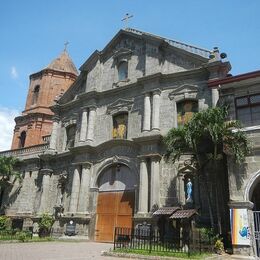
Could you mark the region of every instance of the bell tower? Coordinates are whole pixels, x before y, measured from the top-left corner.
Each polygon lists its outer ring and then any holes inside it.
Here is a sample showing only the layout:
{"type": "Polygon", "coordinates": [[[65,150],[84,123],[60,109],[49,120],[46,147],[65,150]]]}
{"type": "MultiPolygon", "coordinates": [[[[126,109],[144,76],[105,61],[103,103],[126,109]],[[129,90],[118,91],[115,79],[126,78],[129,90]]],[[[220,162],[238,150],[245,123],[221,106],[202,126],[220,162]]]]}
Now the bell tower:
{"type": "Polygon", "coordinates": [[[25,108],[21,115],[15,118],[16,125],[15,125],[11,149],[15,149],[47,143],[52,130],[52,119],[53,113],[50,108],[54,103],[55,98],[61,96],[72,84],[77,79],[78,72],[74,64],[68,54],[65,47],[64,51],[45,68],[38,72],[30,75],[30,81],[25,108]]]}

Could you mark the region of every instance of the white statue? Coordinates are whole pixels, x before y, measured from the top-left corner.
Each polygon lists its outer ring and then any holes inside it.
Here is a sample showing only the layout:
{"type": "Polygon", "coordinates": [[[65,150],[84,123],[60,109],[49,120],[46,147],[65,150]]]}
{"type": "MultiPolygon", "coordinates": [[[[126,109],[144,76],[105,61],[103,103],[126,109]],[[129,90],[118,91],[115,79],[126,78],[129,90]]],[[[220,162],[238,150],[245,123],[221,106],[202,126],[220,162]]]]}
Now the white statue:
{"type": "Polygon", "coordinates": [[[192,185],[193,185],[190,178],[188,178],[188,183],[187,181],[186,187],[187,197],[186,202],[190,202],[191,203],[193,202],[192,195],[192,185]]]}

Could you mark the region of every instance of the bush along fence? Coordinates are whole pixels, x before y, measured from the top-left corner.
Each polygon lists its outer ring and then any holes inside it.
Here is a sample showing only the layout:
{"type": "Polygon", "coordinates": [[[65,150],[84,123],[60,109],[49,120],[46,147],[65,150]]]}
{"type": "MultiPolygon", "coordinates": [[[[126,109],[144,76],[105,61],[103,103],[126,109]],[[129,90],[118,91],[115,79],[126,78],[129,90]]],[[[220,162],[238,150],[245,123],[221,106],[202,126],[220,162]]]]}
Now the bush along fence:
{"type": "Polygon", "coordinates": [[[30,231],[22,231],[16,230],[10,229],[12,230],[1,230],[0,233],[0,240],[15,240],[24,241],[31,240],[32,238],[32,232],[30,231]]]}
{"type": "Polygon", "coordinates": [[[213,252],[214,248],[214,242],[211,237],[207,235],[199,230],[192,232],[185,236],[176,235],[170,236],[165,237],[159,230],[154,230],[152,226],[148,225],[144,227],[142,226],[133,229],[131,228],[126,228],[116,227],[114,233],[114,250],[119,249],[129,249],[146,251],[150,253],[153,252],[162,252],[181,253],[185,253],[189,255],[192,253],[213,252]]]}

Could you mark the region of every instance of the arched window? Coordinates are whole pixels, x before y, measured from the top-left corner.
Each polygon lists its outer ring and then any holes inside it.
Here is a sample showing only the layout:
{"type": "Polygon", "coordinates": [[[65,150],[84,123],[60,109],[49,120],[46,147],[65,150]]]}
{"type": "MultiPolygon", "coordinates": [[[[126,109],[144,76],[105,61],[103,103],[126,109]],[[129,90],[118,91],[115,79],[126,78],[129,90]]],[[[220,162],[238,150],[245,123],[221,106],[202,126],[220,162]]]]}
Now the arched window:
{"type": "Polygon", "coordinates": [[[34,88],[33,92],[32,101],[32,105],[37,103],[40,89],[40,86],[38,85],[37,84],[34,88]]]}
{"type": "Polygon", "coordinates": [[[113,138],[116,139],[126,139],[127,137],[127,132],[128,118],[128,114],[126,113],[120,113],[122,114],[115,115],[113,118],[113,138]]]}
{"type": "Polygon", "coordinates": [[[20,148],[23,148],[25,145],[26,136],[26,132],[24,131],[22,131],[19,138],[20,140],[20,146],[19,144],[20,148]]]}
{"type": "Polygon", "coordinates": [[[119,63],[118,66],[118,80],[121,81],[126,80],[128,77],[128,63],[125,61],[123,61],[119,63]]]}
{"type": "Polygon", "coordinates": [[[178,103],[177,104],[177,122],[178,126],[181,125],[183,125],[188,122],[191,118],[193,114],[194,113],[198,112],[198,102],[195,100],[185,100],[178,103]]]}

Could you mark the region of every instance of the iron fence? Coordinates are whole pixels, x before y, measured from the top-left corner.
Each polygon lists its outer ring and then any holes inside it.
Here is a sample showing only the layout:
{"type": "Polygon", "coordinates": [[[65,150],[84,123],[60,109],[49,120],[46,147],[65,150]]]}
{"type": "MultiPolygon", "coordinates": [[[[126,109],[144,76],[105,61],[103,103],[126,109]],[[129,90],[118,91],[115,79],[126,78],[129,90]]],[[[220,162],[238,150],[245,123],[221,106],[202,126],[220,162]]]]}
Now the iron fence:
{"type": "Polygon", "coordinates": [[[259,258],[260,254],[260,211],[255,211],[253,212],[254,216],[254,234],[256,249],[256,253],[259,258]]]}
{"type": "Polygon", "coordinates": [[[0,240],[19,240],[32,239],[32,232],[30,231],[25,231],[9,230],[3,230],[1,231],[0,232],[0,240]]]}
{"type": "Polygon", "coordinates": [[[196,252],[202,253],[203,252],[212,252],[214,248],[212,239],[200,233],[200,231],[195,231],[183,237],[181,235],[175,236],[174,235],[166,238],[161,234],[159,230],[154,230],[151,226],[144,229],[138,228],[133,229],[127,228],[116,227],[114,234],[114,250],[119,249],[130,249],[148,251],[150,254],[152,251],[157,252],[187,253],[188,254],[196,252]]]}

